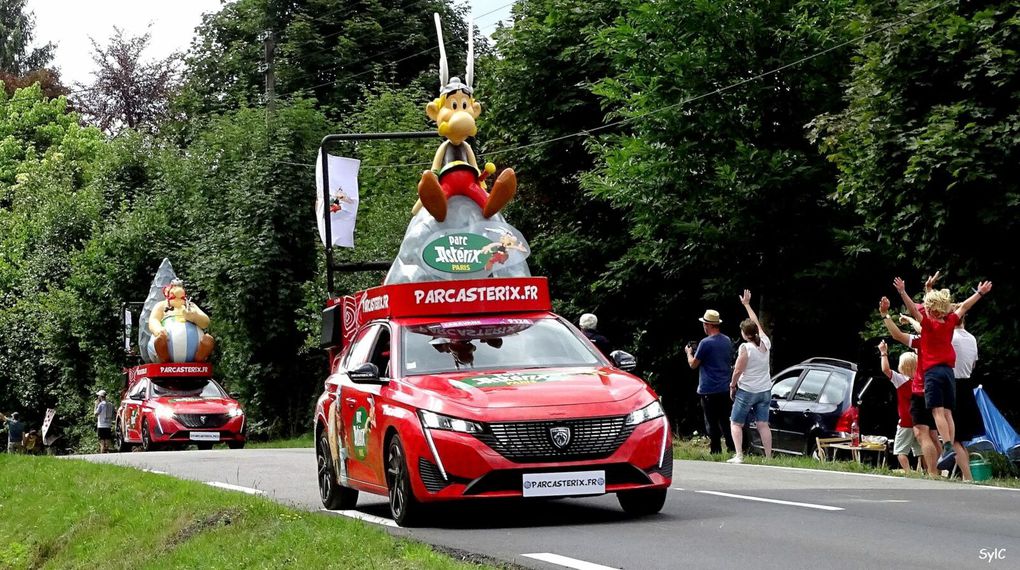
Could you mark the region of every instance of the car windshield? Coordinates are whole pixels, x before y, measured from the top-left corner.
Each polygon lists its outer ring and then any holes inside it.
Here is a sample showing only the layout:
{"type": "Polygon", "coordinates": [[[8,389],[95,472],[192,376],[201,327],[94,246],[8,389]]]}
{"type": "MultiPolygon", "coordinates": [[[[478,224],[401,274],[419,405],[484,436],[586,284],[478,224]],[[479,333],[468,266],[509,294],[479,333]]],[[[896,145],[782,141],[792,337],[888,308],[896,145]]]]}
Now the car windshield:
{"type": "Polygon", "coordinates": [[[164,397],[168,396],[175,397],[220,398],[224,397],[224,393],[214,381],[204,378],[199,379],[189,378],[177,378],[175,379],[168,379],[152,380],[151,384],[153,397],[164,397]]]}
{"type": "Polygon", "coordinates": [[[404,327],[402,334],[404,371],[410,376],[467,370],[509,369],[574,366],[596,366],[602,364],[598,356],[562,323],[554,319],[508,319],[491,318],[453,322],[438,322],[404,327]]]}

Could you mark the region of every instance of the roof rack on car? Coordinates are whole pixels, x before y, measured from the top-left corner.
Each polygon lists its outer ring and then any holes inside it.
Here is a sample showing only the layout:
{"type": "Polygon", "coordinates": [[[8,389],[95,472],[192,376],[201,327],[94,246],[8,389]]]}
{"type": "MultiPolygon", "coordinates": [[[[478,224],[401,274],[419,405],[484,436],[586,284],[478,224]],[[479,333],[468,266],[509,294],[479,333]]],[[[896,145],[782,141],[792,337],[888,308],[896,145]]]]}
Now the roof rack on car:
{"type": "Polygon", "coordinates": [[[849,369],[856,372],[858,368],[856,364],[851,362],[839,359],[826,357],[814,357],[803,361],[801,364],[825,364],[849,369]]]}

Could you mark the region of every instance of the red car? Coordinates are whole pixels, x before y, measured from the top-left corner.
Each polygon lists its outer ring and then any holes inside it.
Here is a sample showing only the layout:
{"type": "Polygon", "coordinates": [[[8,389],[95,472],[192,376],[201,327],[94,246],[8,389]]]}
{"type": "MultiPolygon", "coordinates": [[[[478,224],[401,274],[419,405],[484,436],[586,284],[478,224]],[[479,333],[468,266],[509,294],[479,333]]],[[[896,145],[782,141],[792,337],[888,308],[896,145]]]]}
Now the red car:
{"type": "Polygon", "coordinates": [[[232,449],[242,449],[246,443],[245,416],[240,404],[223,389],[212,377],[212,366],[207,363],[141,364],[128,370],[127,384],[122,396],[116,419],[115,434],[116,444],[120,451],[129,451],[136,445],[147,451],[168,448],[181,448],[194,443],[200,449],[210,449],[215,443],[224,442],[232,449]]]}
{"type": "Polygon", "coordinates": [[[332,369],[316,407],[314,428],[321,502],[329,509],[354,508],[360,491],[388,496],[393,520],[406,527],[420,521],[429,503],[496,497],[574,497],[616,493],[623,510],[636,515],[654,514],[662,509],[672,477],[671,430],[656,393],[643,381],[620,368],[633,368],[634,359],[625,353],[614,353],[611,363],[574,326],[551,312],[545,278],[505,278],[387,285],[333,301],[324,318],[324,345],[331,345],[332,369]]]}

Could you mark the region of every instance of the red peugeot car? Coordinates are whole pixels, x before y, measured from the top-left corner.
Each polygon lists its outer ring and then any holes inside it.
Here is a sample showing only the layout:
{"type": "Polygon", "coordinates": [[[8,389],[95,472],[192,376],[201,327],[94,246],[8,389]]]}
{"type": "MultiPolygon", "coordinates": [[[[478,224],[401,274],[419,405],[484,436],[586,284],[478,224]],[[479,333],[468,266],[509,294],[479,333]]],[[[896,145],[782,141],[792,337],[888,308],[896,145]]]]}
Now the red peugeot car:
{"type": "Polygon", "coordinates": [[[242,449],[246,443],[245,416],[240,404],[223,389],[212,377],[212,366],[207,363],[169,363],[165,364],[145,364],[129,369],[126,387],[122,395],[116,418],[115,437],[119,451],[130,451],[136,444],[146,451],[173,448],[180,449],[194,443],[200,449],[211,449],[214,444],[224,442],[232,449],[242,449]]]}
{"type": "Polygon", "coordinates": [[[329,509],[354,508],[360,491],[388,496],[393,519],[404,527],[417,523],[429,503],[496,497],[577,497],[616,493],[623,510],[640,516],[661,511],[672,477],[671,429],[656,393],[644,382],[621,368],[633,368],[634,359],[625,353],[614,353],[611,362],[568,322],[551,312],[545,278],[505,278],[389,285],[334,300],[324,319],[324,345],[331,345],[332,369],[316,407],[314,428],[321,502],[329,509]]]}

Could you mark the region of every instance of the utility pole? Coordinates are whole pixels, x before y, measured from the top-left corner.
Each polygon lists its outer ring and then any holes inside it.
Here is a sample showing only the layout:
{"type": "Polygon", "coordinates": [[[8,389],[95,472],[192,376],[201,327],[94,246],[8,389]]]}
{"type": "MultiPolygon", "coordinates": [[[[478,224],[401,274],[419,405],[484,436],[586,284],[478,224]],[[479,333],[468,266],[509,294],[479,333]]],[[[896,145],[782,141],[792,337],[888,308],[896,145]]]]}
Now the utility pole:
{"type": "Polygon", "coordinates": [[[266,114],[267,127],[269,126],[274,109],[275,97],[275,70],[274,66],[275,46],[275,38],[272,30],[267,30],[263,35],[263,39],[265,54],[264,65],[266,100],[266,114]]]}

